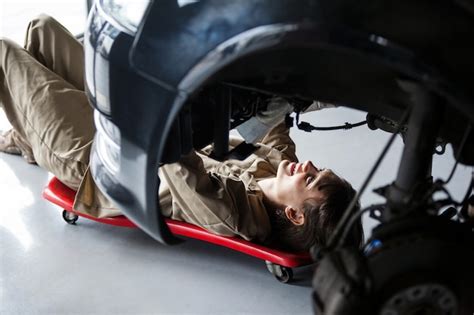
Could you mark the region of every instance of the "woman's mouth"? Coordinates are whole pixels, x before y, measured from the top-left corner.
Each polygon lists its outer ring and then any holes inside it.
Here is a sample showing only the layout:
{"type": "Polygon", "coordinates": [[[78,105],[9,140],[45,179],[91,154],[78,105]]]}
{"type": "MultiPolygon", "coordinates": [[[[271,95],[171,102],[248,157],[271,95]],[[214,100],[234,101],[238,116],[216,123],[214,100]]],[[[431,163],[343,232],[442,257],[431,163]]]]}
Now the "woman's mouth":
{"type": "Polygon", "coordinates": [[[290,176],[293,176],[295,172],[296,166],[296,162],[295,164],[294,162],[290,164],[290,176]]]}

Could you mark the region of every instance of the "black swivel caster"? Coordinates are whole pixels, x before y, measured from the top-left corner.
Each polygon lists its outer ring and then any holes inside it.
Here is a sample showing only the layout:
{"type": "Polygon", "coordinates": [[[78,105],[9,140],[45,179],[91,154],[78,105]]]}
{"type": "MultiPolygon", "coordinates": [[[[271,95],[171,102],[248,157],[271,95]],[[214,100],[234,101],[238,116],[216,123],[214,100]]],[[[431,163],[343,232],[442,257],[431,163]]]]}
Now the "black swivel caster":
{"type": "Polygon", "coordinates": [[[78,215],[77,215],[70,211],[64,210],[63,209],[62,215],[63,219],[69,224],[75,224],[75,223],[78,219],[78,215]]]}
{"type": "Polygon", "coordinates": [[[267,268],[271,274],[273,274],[275,278],[279,281],[283,283],[287,283],[293,280],[293,272],[291,268],[289,268],[267,261],[266,260],[266,264],[267,268]]]}

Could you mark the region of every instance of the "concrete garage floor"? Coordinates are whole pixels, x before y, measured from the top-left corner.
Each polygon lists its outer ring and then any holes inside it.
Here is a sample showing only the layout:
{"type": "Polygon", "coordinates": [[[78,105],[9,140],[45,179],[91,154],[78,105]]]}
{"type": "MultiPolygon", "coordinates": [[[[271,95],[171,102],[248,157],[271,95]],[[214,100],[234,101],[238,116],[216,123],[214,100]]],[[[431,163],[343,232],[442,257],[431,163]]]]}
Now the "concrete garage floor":
{"type": "MultiPolygon", "coordinates": [[[[267,272],[263,261],[217,246],[189,239],[180,246],[168,247],[157,243],[140,230],[107,226],[80,218],[76,226],[66,225],[61,216],[61,209],[42,199],[41,194],[51,175],[37,166],[29,165],[20,157],[0,153],[0,314],[300,314],[312,313],[310,296],[312,267],[295,269],[296,282],[282,285],[267,272]]],[[[358,189],[390,134],[361,127],[350,131],[321,132],[309,134],[296,130],[292,130],[301,160],[312,159],[317,166],[330,167],[347,178],[358,189]]],[[[397,139],[362,200],[362,206],[381,201],[370,189],[392,182],[395,176],[402,147],[401,139],[397,139]]],[[[303,119],[319,125],[328,125],[359,121],[365,117],[364,113],[344,108],[339,108],[303,115],[303,119]]],[[[467,188],[471,169],[460,165],[448,188],[455,198],[461,198],[467,188]]],[[[444,156],[436,157],[434,163],[434,176],[446,178],[453,164],[452,154],[449,149],[444,156]]],[[[9,125],[0,109],[0,130],[6,130],[9,125]]],[[[364,219],[365,232],[368,236],[374,223],[371,219],[364,219]]]]}

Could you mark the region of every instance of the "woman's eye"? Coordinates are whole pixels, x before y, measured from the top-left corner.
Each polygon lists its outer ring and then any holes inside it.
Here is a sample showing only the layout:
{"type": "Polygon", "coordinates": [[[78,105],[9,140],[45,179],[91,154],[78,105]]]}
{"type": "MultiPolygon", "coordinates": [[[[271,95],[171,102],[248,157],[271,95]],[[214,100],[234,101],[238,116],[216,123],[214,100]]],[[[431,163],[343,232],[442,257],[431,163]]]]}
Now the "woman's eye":
{"type": "Polygon", "coordinates": [[[313,181],[314,177],[312,176],[308,176],[306,179],[306,184],[307,186],[313,181]]]}

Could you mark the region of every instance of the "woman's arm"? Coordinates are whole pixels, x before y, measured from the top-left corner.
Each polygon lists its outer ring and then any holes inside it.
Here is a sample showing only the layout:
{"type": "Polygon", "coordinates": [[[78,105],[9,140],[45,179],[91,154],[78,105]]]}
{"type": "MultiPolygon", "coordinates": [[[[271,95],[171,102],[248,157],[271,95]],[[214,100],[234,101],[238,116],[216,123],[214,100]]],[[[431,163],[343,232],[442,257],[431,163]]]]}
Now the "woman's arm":
{"type": "Polygon", "coordinates": [[[284,155],[283,158],[292,161],[298,161],[296,154],[296,146],[294,142],[291,138],[289,134],[289,129],[286,125],[284,121],[282,121],[271,129],[265,136],[260,143],[271,147],[279,151],[284,155]]]}

